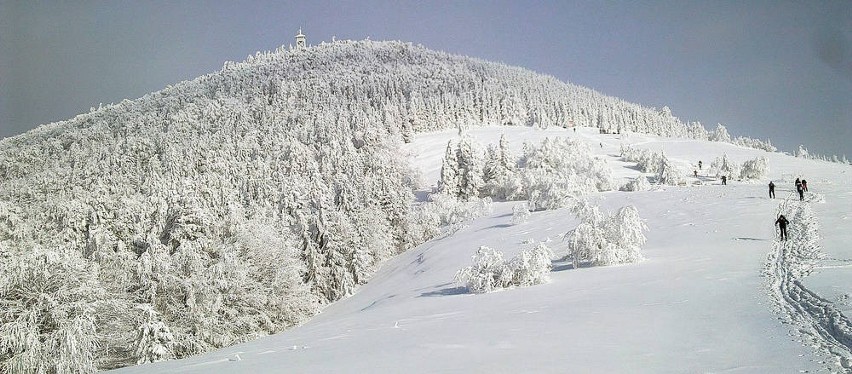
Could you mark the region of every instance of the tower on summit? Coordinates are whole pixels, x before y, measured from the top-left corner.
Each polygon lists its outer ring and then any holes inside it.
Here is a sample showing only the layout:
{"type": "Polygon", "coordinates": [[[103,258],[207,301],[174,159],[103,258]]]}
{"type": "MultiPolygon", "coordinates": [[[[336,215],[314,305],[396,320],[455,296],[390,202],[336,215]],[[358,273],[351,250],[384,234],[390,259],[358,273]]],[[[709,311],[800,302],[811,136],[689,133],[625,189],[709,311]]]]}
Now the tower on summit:
{"type": "Polygon", "coordinates": [[[307,48],[306,41],[306,36],[302,33],[302,29],[300,28],[298,33],[295,37],[296,43],[296,49],[299,50],[303,50],[307,48]]]}

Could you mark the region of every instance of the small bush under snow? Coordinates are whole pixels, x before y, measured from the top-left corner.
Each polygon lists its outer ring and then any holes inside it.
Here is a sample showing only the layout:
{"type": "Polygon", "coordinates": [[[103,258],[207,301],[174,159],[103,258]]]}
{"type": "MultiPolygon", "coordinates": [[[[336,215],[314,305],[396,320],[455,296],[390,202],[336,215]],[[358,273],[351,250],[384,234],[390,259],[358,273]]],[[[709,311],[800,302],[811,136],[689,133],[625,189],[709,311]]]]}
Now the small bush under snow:
{"type": "Polygon", "coordinates": [[[463,284],[473,293],[487,293],[497,289],[515,286],[527,286],[539,284],[548,281],[551,268],[552,251],[541,242],[537,247],[525,249],[515,257],[507,261],[503,259],[503,253],[499,251],[482,245],[473,257],[473,265],[462,269],[456,274],[456,281],[463,284]]]}
{"type": "Polygon", "coordinates": [[[513,209],[512,224],[519,224],[523,223],[527,221],[531,214],[527,203],[522,203],[514,206],[513,209]]]}
{"type": "Polygon", "coordinates": [[[769,170],[769,163],[767,158],[763,156],[756,158],[752,160],[748,160],[743,163],[740,173],[740,179],[744,180],[755,179],[759,179],[763,178],[768,174],[769,170]]]}
{"type": "Polygon", "coordinates": [[[639,191],[645,191],[650,189],[651,185],[648,181],[647,177],[643,176],[640,176],[633,179],[619,189],[622,191],[632,192],[639,191]]]}
{"type": "Polygon", "coordinates": [[[570,257],[575,268],[579,267],[581,263],[589,263],[594,266],[599,266],[638,262],[643,258],[641,254],[641,246],[645,243],[646,239],[643,232],[648,229],[639,217],[637,209],[632,206],[623,207],[613,216],[600,211],[599,207],[586,203],[581,203],[576,210],[582,221],[576,228],[567,234],[567,238],[569,245],[570,257]]]}

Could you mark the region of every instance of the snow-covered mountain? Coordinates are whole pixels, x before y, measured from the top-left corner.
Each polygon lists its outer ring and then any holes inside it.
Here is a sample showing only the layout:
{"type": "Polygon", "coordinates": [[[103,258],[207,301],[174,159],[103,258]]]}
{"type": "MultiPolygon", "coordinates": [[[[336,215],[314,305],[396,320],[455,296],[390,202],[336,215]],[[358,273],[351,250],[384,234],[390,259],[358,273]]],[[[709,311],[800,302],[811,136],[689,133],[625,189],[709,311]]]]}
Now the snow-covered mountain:
{"type": "MultiPolygon", "coordinates": [[[[705,159],[715,174],[740,175],[726,165],[767,158],[777,178],[803,174],[803,161],[773,153],[771,144],[747,138],[732,139],[722,125],[709,132],[697,123],[683,124],[666,109],[645,108],[518,68],[442,53],[399,42],[346,41],[309,48],[260,53],[240,63],[226,63],[222,70],[130,101],[104,106],[66,121],[46,125],[0,143],[0,368],[9,372],[91,371],[190,356],[282,331],[325,312],[291,333],[251,344],[302,334],[318,325],[330,330],[371,326],[366,312],[384,304],[407,314],[422,306],[428,309],[469,308],[464,321],[475,322],[479,313],[508,310],[477,301],[526,292],[557,292],[537,300],[536,307],[564,313],[569,319],[551,335],[568,338],[586,314],[577,314],[578,299],[564,298],[559,279],[604,272],[604,281],[624,282],[622,269],[643,274],[672,246],[683,245],[673,217],[660,223],[650,218],[667,217],[657,200],[700,199],[696,196],[763,188],[673,187],[648,191],[649,174],[671,177],[650,179],[685,185],[694,160],[705,159]],[[570,208],[576,201],[603,198],[635,204],[649,226],[645,263],[554,272],[550,284],[469,298],[450,274],[470,264],[471,246],[488,245],[511,254],[519,251],[518,239],[534,243],[557,237],[577,225],[570,208]],[[503,222],[516,203],[494,203],[495,217],[488,199],[526,201],[528,222],[517,226],[503,222]],[[497,142],[495,126],[505,133],[515,156],[497,142]],[[629,181],[642,193],[613,192],[629,181]],[[428,279],[432,283],[404,292],[385,287],[413,287],[428,279]],[[774,159],[793,168],[780,175],[774,159]],[[640,158],[640,171],[622,155],[640,158]],[[667,233],[662,245],[654,240],[655,231],[667,233]]],[[[777,294],[765,293],[767,305],[737,309],[726,321],[734,325],[740,312],[772,317],[768,303],[804,296],[809,289],[788,296],[809,262],[785,259],[779,246],[776,266],[765,265],[777,279],[777,294]]],[[[397,361],[421,351],[425,340],[441,351],[440,335],[431,323],[408,345],[377,344],[378,350],[412,349],[384,365],[378,357],[358,363],[381,371],[397,371],[418,360],[397,361]]],[[[473,352],[488,358],[507,348],[561,347],[555,339],[530,344],[542,331],[527,332],[501,346],[488,346],[499,329],[477,328],[468,336],[483,343],[473,352]]],[[[303,351],[337,355],[338,361],[308,359],[292,370],[358,371],[354,362],[371,340],[346,340],[354,344],[337,351],[303,351]]],[[[714,241],[742,225],[737,221],[726,221],[713,235],[687,234],[691,256],[694,242],[714,241]]],[[[724,253],[742,281],[756,283],[751,261],[737,262],[736,252],[724,253]]],[[[467,362],[471,351],[455,358],[434,355],[440,366],[410,366],[428,371],[449,371],[452,362],[467,362]]],[[[602,297],[595,290],[612,287],[584,278],[569,289],[602,297]]],[[[458,311],[424,312],[396,319],[391,326],[402,327],[419,316],[451,315],[458,311]]],[[[849,166],[816,164],[828,183],[849,166]]],[[[703,286],[664,280],[684,297],[703,286]]],[[[575,263],[597,263],[594,254],[577,257],[575,263]]],[[[158,368],[184,371],[186,362],[179,362],[158,368]]],[[[541,329],[556,321],[555,314],[536,323],[541,329]]],[[[504,360],[495,365],[526,368],[523,358],[510,365],[504,360]]],[[[588,337],[596,331],[594,322],[578,331],[588,337]]],[[[555,259],[562,258],[566,249],[552,243],[555,259]]],[[[659,308],[682,319],[690,314],[659,308]]],[[[265,368],[260,360],[241,368],[265,368]]],[[[607,360],[613,365],[627,365],[634,361],[607,360]]],[[[326,339],[323,331],[304,339],[326,339]]],[[[755,247],[760,240],[740,240],[755,247]]],[[[589,370],[609,368],[590,364],[589,370]]]]}

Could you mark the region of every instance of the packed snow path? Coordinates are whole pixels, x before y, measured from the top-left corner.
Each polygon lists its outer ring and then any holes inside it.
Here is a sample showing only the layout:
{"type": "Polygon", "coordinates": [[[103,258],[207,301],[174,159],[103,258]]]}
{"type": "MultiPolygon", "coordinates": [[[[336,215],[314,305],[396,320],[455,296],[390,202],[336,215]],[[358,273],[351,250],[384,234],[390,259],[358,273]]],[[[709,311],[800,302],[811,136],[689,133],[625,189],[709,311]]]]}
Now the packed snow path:
{"type": "Polygon", "coordinates": [[[786,318],[786,322],[792,324],[802,337],[803,341],[821,353],[829,355],[832,359],[825,363],[831,366],[837,365],[847,372],[852,372],[852,324],[833,303],[821,297],[804,286],[799,280],[810,274],[816,261],[822,258],[819,245],[818,223],[810,207],[810,201],[822,199],[820,195],[808,195],[808,200],[802,202],[793,200],[789,197],[780,204],[777,215],[785,212],[791,221],[787,241],[775,240],[768,259],[767,274],[770,280],[773,298],[786,318]]]}

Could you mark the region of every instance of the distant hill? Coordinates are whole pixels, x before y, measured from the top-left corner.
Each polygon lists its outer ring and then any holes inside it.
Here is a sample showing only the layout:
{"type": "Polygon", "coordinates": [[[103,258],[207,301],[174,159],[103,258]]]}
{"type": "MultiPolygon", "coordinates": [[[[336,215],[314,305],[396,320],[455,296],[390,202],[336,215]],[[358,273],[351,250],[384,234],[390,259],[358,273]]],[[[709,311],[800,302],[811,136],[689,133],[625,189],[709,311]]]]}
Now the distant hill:
{"type": "MultiPolygon", "coordinates": [[[[520,68],[452,55],[401,42],[343,41],[308,48],[259,53],[240,63],[226,63],[222,70],[132,100],[110,105],[0,141],[0,300],[5,310],[0,316],[0,372],[29,372],[63,363],[84,372],[191,355],[272,333],[303,322],[326,304],[344,297],[368,279],[382,261],[436,235],[441,221],[413,204],[417,177],[398,146],[418,133],[493,124],[541,127],[595,126],[602,132],[638,132],[695,139],[732,141],[724,127],[708,132],[699,123],[683,124],[667,110],[642,107],[520,68]]],[[[733,142],[769,150],[774,148],[760,141],[740,137],[733,142]]]]}

